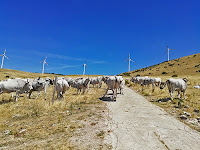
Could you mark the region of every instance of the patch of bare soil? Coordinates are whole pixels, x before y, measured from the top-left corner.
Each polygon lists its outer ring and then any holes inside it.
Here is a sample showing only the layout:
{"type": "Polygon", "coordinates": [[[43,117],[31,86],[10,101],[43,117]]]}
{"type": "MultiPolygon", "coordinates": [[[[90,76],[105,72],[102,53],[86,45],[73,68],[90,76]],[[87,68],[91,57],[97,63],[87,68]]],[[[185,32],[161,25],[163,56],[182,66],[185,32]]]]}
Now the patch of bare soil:
{"type": "Polygon", "coordinates": [[[73,145],[72,149],[81,150],[95,149],[96,150],[103,150],[112,149],[111,144],[106,144],[109,142],[104,143],[104,138],[108,131],[108,126],[107,122],[108,118],[108,108],[107,108],[105,103],[101,103],[101,104],[92,105],[93,108],[91,108],[87,115],[88,117],[80,121],[80,125],[81,123],[83,127],[76,130],[74,134],[69,140],[71,145],[73,145]]]}

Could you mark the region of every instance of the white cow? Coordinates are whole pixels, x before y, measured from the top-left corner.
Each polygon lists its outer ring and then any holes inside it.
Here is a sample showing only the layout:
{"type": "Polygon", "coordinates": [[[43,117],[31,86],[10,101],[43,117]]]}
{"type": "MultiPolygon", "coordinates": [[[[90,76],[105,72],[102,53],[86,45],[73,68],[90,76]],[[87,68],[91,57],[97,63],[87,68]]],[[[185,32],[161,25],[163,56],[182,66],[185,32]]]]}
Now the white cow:
{"type": "Polygon", "coordinates": [[[17,102],[19,95],[20,94],[21,94],[29,92],[29,90],[33,89],[32,88],[32,85],[30,84],[28,79],[24,80],[25,79],[21,79],[17,78],[19,79],[10,79],[3,81],[0,82],[0,94],[5,93],[9,93],[16,92],[16,99],[15,99],[17,102]]]}
{"type": "Polygon", "coordinates": [[[84,79],[80,79],[75,81],[75,86],[77,89],[77,95],[80,91],[80,94],[82,89],[83,91],[83,93],[84,95],[86,88],[88,93],[89,91],[90,79],[88,78],[84,79]]]}
{"type": "Polygon", "coordinates": [[[46,79],[39,78],[33,79],[32,78],[30,83],[32,86],[32,88],[29,92],[29,96],[28,96],[30,100],[31,96],[31,95],[33,91],[37,91],[38,93],[37,98],[36,96],[36,100],[39,96],[41,91],[44,90],[45,98],[46,101],[46,94],[47,88],[51,85],[53,85],[53,81],[48,77],[44,78],[46,79]]]}
{"type": "Polygon", "coordinates": [[[175,79],[171,78],[169,79],[165,82],[162,82],[160,85],[160,89],[162,89],[167,85],[171,98],[172,101],[173,99],[173,95],[174,91],[177,91],[178,93],[178,98],[180,98],[180,92],[184,93],[183,94],[184,100],[185,98],[185,93],[187,86],[187,81],[189,81],[185,78],[181,79],[175,79]]]}
{"type": "Polygon", "coordinates": [[[55,84],[55,78],[54,81],[55,85],[56,84],[57,98],[58,99],[59,99],[63,98],[66,91],[67,90],[69,90],[69,85],[67,81],[65,80],[67,79],[61,78],[57,78],[57,82],[55,84]]]}
{"type": "Polygon", "coordinates": [[[152,92],[154,92],[155,88],[154,84],[154,80],[151,78],[148,78],[144,79],[144,80],[141,84],[141,86],[147,86],[149,88],[150,83],[152,86],[152,92]]]}
{"type": "Polygon", "coordinates": [[[112,99],[115,100],[116,100],[117,94],[117,82],[116,84],[117,81],[115,76],[108,76],[110,77],[105,77],[104,80],[106,82],[107,86],[108,86],[104,95],[102,96],[105,97],[106,93],[107,95],[108,90],[112,90],[113,94],[112,99]]]}
{"type": "Polygon", "coordinates": [[[100,76],[96,77],[90,79],[90,84],[92,84],[93,86],[94,89],[94,85],[97,85],[99,84],[99,88],[101,88],[102,84],[102,77],[100,76]]]}
{"type": "Polygon", "coordinates": [[[103,76],[103,81],[107,84],[107,88],[105,94],[102,96],[105,97],[106,93],[107,95],[108,90],[112,90],[113,94],[112,99],[115,100],[116,100],[117,95],[117,91],[118,87],[120,89],[120,93],[124,93],[122,92],[123,88],[123,84],[125,84],[124,80],[122,76],[105,76],[104,78],[103,76]]]}
{"type": "Polygon", "coordinates": [[[159,77],[155,77],[157,78],[150,78],[153,79],[154,83],[156,86],[160,86],[161,82],[161,78],[159,77]]]}
{"type": "Polygon", "coordinates": [[[138,76],[136,77],[132,77],[131,80],[134,84],[136,83],[141,85],[144,81],[145,80],[149,78],[148,76],[142,77],[138,76]]]}
{"type": "Polygon", "coordinates": [[[192,88],[199,89],[200,89],[200,85],[197,85],[192,88]]]}
{"type": "Polygon", "coordinates": [[[125,86],[125,81],[123,77],[121,76],[116,76],[117,81],[117,85],[116,85],[119,89],[120,90],[120,94],[123,94],[124,84],[125,86]]]}

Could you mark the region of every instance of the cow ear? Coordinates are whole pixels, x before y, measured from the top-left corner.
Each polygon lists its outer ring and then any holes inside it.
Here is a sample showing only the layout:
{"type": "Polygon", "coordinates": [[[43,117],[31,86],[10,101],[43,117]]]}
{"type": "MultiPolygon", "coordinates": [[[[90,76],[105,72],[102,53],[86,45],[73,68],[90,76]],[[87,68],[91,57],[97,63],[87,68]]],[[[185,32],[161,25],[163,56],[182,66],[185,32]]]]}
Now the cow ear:
{"type": "Polygon", "coordinates": [[[188,80],[189,79],[184,78],[183,79],[187,84],[188,80]]]}

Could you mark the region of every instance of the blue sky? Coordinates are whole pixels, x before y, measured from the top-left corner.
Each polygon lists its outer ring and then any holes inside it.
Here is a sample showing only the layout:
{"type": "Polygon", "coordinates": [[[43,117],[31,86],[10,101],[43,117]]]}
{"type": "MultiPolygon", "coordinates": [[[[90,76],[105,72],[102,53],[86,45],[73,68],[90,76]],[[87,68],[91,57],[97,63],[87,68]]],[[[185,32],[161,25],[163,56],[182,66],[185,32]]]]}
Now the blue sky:
{"type": "Polygon", "coordinates": [[[5,60],[4,68],[33,72],[42,72],[42,64],[39,63],[47,56],[47,65],[44,72],[67,74],[82,74],[83,70],[83,64],[85,61],[88,66],[86,69],[86,74],[117,74],[128,71],[128,62],[124,62],[128,57],[130,51],[131,57],[134,61],[131,65],[131,70],[133,70],[163,62],[167,59],[166,48],[166,42],[168,42],[170,48],[176,49],[170,52],[170,59],[173,59],[200,52],[200,0],[142,0],[141,1],[135,0],[103,0],[99,1],[89,0],[39,0],[30,1],[24,0],[10,0],[6,1],[0,1],[0,54],[7,48],[7,56],[10,60],[5,60]]]}

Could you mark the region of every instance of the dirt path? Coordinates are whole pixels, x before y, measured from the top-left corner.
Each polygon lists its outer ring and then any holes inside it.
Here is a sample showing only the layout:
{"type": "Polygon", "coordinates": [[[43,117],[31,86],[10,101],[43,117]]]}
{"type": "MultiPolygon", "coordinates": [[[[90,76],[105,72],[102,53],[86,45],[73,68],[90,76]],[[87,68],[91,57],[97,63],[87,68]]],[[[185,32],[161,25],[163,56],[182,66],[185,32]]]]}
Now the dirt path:
{"type": "Polygon", "coordinates": [[[113,131],[106,137],[106,141],[112,139],[112,145],[113,149],[122,150],[154,150],[159,149],[163,150],[167,149],[174,150],[179,149],[184,150],[182,149],[189,150],[200,150],[200,133],[190,128],[173,117],[168,114],[162,109],[154,105],[149,102],[143,97],[132,90],[126,87],[125,87],[124,91],[124,95],[118,95],[116,102],[107,102],[109,110],[110,110],[109,115],[111,119],[109,121],[109,128],[113,131]]]}

